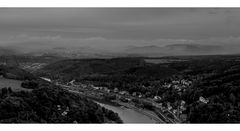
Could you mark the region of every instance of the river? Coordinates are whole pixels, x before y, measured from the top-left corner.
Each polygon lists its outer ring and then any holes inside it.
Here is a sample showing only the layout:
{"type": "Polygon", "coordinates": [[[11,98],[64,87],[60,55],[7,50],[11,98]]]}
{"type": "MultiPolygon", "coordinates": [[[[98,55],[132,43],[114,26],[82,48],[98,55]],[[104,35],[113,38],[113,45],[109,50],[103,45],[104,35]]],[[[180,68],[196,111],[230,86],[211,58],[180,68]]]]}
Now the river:
{"type": "MultiPolygon", "coordinates": [[[[118,106],[114,106],[106,104],[101,103],[96,101],[93,101],[103,107],[105,107],[107,109],[111,110],[119,115],[119,116],[123,122],[124,123],[158,123],[158,122],[151,118],[139,112],[134,110],[135,109],[126,108],[122,108],[118,106]]],[[[51,80],[47,78],[41,77],[41,79],[43,79],[47,81],[51,81],[51,80]]]]}
{"type": "Polygon", "coordinates": [[[101,106],[106,108],[107,109],[111,110],[116,113],[118,113],[119,117],[122,119],[123,123],[156,123],[158,122],[154,120],[147,116],[136,111],[132,109],[127,108],[123,108],[116,106],[109,105],[97,102],[95,103],[97,103],[101,106]]]}

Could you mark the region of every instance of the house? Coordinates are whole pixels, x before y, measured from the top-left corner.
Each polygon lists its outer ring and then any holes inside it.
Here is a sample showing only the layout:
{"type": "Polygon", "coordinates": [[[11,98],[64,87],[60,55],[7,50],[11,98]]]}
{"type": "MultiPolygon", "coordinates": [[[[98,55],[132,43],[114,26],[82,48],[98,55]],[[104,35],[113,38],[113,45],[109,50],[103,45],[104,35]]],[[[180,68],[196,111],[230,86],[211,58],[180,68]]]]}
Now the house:
{"type": "Polygon", "coordinates": [[[70,111],[68,106],[67,108],[66,106],[66,111],[69,112],[70,111]]]}
{"type": "Polygon", "coordinates": [[[154,100],[161,100],[161,97],[159,96],[154,96],[154,100]]]}
{"type": "Polygon", "coordinates": [[[127,98],[122,97],[121,96],[120,101],[125,102],[129,102],[127,98]]]}
{"type": "Polygon", "coordinates": [[[81,84],[82,89],[83,88],[86,88],[88,86],[84,84],[81,84]]]}
{"type": "Polygon", "coordinates": [[[111,91],[106,87],[104,87],[101,89],[108,93],[111,91]]]}
{"type": "Polygon", "coordinates": [[[174,84],[179,84],[181,82],[177,81],[175,81],[175,80],[171,82],[174,84]]]}
{"type": "Polygon", "coordinates": [[[126,98],[129,103],[130,101],[131,103],[132,99],[128,98],[126,98]]]}
{"type": "Polygon", "coordinates": [[[63,113],[60,115],[65,116],[69,113],[67,111],[63,111],[65,112],[61,112],[63,113]]]}
{"type": "Polygon", "coordinates": [[[160,103],[156,105],[156,107],[161,109],[162,111],[163,108],[162,103],[160,103]]]}
{"type": "Polygon", "coordinates": [[[133,96],[135,97],[137,94],[136,92],[133,92],[132,95],[133,96]]]}
{"type": "Polygon", "coordinates": [[[69,82],[70,85],[74,85],[75,80],[73,80],[69,82]]]}
{"type": "Polygon", "coordinates": [[[180,108],[181,111],[185,111],[186,109],[187,108],[181,105],[180,108]]]}
{"type": "Polygon", "coordinates": [[[60,111],[61,109],[61,105],[57,105],[57,106],[58,109],[56,109],[60,111]]]}
{"type": "Polygon", "coordinates": [[[168,110],[171,110],[172,108],[171,104],[169,103],[171,102],[167,102],[167,106],[168,110]]]}
{"type": "Polygon", "coordinates": [[[181,100],[181,105],[185,105],[187,103],[183,100],[181,100]]]}
{"type": "Polygon", "coordinates": [[[176,85],[172,86],[175,88],[173,89],[181,90],[180,86],[176,85]]]}
{"type": "Polygon", "coordinates": [[[175,110],[174,108],[173,113],[176,114],[177,112],[176,108],[175,110]]]}
{"type": "Polygon", "coordinates": [[[205,97],[200,96],[199,99],[199,101],[205,103],[206,105],[209,101],[210,100],[203,98],[205,97]]]}
{"type": "Polygon", "coordinates": [[[124,95],[129,95],[129,92],[127,91],[122,91],[120,92],[119,93],[119,94],[124,95]]]}
{"type": "Polygon", "coordinates": [[[95,90],[99,90],[101,88],[93,86],[92,88],[95,90]]]}
{"type": "Polygon", "coordinates": [[[117,93],[119,91],[118,88],[114,88],[114,93],[117,93]]]}
{"type": "Polygon", "coordinates": [[[107,89],[106,92],[109,93],[112,91],[109,89],[107,89]]]}
{"type": "Polygon", "coordinates": [[[182,94],[181,90],[182,89],[178,90],[178,95],[181,96],[182,94]]]}
{"type": "Polygon", "coordinates": [[[187,115],[186,114],[182,114],[181,113],[180,118],[182,121],[186,121],[187,119],[187,115]]]}
{"type": "Polygon", "coordinates": [[[166,84],[162,86],[165,88],[169,88],[173,85],[171,84],[166,84]]]}

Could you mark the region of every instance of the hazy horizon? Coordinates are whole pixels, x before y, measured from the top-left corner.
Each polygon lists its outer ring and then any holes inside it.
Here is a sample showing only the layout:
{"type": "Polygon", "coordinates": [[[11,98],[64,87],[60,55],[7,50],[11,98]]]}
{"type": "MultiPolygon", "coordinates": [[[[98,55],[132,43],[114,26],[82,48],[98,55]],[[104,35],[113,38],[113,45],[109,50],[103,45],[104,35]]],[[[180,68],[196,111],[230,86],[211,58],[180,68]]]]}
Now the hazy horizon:
{"type": "MultiPolygon", "coordinates": [[[[217,48],[217,50],[209,50],[209,53],[240,53],[240,29],[238,28],[240,24],[240,8],[0,8],[0,46],[7,48],[16,49],[23,52],[32,52],[61,47],[68,48],[86,47],[113,52],[121,52],[127,50],[131,52],[132,51],[127,48],[155,46],[159,47],[159,53],[165,53],[165,46],[172,45],[184,45],[184,50],[180,53],[183,53],[189,50],[189,46],[193,45],[195,50],[205,50],[209,46],[212,48],[217,48]],[[204,47],[200,47],[202,44],[204,47]]],[[[185,54],[191,54],[192,50],[185,54]]],[[[173,53],[178,51],[173,50],[173,53]]]]}

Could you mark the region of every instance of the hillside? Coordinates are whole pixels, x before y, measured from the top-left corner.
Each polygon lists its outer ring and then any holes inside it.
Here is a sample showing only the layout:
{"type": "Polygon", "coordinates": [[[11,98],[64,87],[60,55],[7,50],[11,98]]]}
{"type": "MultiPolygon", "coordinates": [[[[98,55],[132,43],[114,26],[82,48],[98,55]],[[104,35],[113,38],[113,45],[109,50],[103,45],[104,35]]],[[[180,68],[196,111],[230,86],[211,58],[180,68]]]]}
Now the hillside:
{"type": "Polygon", "coordinates": [[[18,92],[14,92],[10,89],[4,88],[0,90],[0,122],[3,123],[122,123],[121,119],[119,118],[117,114],[100,106],[97,104],[89,100],[79,96],[80,95],[73,94],[53,85],[49,85],[47,86],[42,86],[41,88],[33,90],[32,92],[23,92],[25,91],[18,92]]]}
{"type": "Polygon", "coordinates": [[[132,67],[134,67],[141,66],[145,64],[143,60],[142,59],[134,58],[117,58],[113,59],[76,59],[64,60],[53,63],[46,66],[42,69],[38,71],[38,74],[43,75],[49,75],[54,74],[55,77],[59,77],[63,76],[70,77],[81,77],[95,74],[96,75],[102,75],[117,72],[128,69],[132,67]]]}
{"type": "Polygon", "coordinates": [[[1,75],[6,78],[20,80],[24,80],[28,79],[29,80],[36,79],[36,77],[32,74],[24,70],[17,67],[13,67],[9,66],[0,65],[0,75],[1,75]]]}
{"type": "Polygon", "coordinates": [[[170,68],[168,68],[168,67],[156,64],[157,65],[152,64],[154,65],[150,65],[141,67],[137,67],[131,68],[129,69],[124,72],[126,74],[130,74],[138,76],[155,77],[159,79],[162,78],[168,77],[174,74],[177,74],[178,73],[177,70],[170,68]]]}
{"type": "Polygon", "coordinates": [[[240,102],[239,104],[240,96],[240,90],[239,86],[240,82],[240,77],[239,73],[240,69],[240,65],[239,61],[227,59],[223,60],[215,60],[216,61],[209,63],[205,62],[206,66],[204,67],[199,66],[198,68],[199,70],[193,70],[191,74],[196,74],[200,75],[202,73],[208,74],[200,80],[195,82],[194,85],[186,90],[183,95],[183,99],[189,104],[188,109],[188,121],[192,123],[237,123],[240,121],[239,117],[240,113],[240,102]],[[206,105],[206,103],[199,102],[200,95],[209,101],[206,105]],[[200,70],[204,70],[204,72],[200,70]]]}
{"type": "Polygon", "coordinates": [[[211,45],[193,44],[171,44],[173,45],[159,46],[154,45],[148,46],[141,46],[131,47],[125,50],[125,53],[129,54],[133,54],[142,56],[155,57],[167,56],[190,55],[202,55],[217,54],[221,54],[225,51],[224,47],[215,45],[211,45]]]}
{"type": "Polygon", "coordinates": [[[42,69],[37,71],[37,75],[46,76],[53,78],[64,78],[64,80],[79,79],[79,78],[90,77],[97,77],[104,76],[108,77],[113,76],[119,76],[132,75],[136,76],[136,75],[144,77],[153,77],[162,78],[170,76],[177,73],[178,72],[174,69],[159,65],[145,63],[144,59],[138,58],[116,58],[112,59],[80,59],[64,60],[53,63],[46,66],[42,69]]]}

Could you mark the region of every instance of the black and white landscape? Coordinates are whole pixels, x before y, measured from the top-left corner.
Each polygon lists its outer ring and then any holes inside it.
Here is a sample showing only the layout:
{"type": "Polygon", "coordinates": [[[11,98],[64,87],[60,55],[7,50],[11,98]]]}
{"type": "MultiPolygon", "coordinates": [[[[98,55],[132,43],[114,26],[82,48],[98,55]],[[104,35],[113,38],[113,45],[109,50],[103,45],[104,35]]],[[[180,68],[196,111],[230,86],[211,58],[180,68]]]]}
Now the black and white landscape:
{"type": "Polygon", "coordinates": [[[0,8],[0,123],[240,123],[240,8],[106,8],[0,8]]]}

